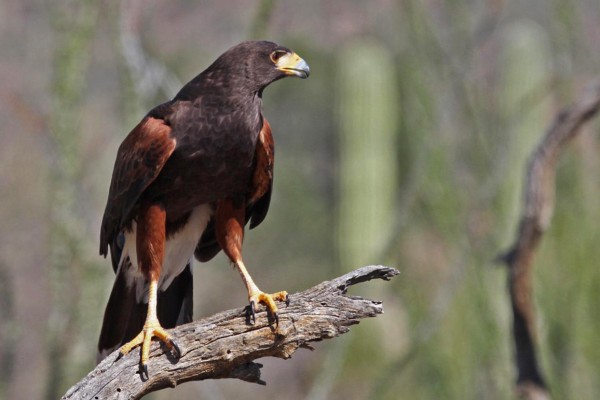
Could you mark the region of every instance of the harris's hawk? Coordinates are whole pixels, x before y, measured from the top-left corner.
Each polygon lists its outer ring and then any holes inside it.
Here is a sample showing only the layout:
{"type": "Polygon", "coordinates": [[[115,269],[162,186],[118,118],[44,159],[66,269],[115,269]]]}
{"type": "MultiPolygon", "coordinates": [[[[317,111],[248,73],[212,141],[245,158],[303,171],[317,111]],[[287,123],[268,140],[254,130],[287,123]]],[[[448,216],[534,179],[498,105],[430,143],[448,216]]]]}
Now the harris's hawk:
{"type": "Polygon", "coordinates": [[[273,178],[274,146],[270,126],[262,113],[262,94],[265,87],[276,80],[289,76],[308,78],[309,66],[290,49],[268,41],[248,41],[230,48],[205,70],[184,86],[173,99],[152,109],[124,140],[118,150],[100,235],[100,254],[106,256],[109,250],[116,276],[106,309],[98,346],[98,362],[118,346],[122,356],[141,344],[141,371],[147,376],[147,363],[152,336],[162,340],[170,350],[181,353],[166,329],[192,320],[192,258],[207,262],[222,249],[239,272],[247,289],[252,317],[257,303],[265,304],[269,315],[277,321],[277,307],[274,301],[287,301],[287,292],[266,294],[257,287],[244,265],[241,251],[245,225],[256,226],[262,222],[269,207],[273,178]]]}

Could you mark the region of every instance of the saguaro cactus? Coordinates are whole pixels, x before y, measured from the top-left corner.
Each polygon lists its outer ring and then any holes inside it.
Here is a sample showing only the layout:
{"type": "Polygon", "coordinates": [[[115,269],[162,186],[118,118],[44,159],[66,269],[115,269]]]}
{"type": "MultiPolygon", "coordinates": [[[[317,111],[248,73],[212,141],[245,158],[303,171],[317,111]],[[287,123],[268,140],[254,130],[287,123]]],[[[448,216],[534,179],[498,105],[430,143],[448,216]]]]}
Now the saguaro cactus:
{"type": "Polygon", "coordinates": [[[340,264],[349,267],[374,260],[381,251],[391,227],[390,221],[397,184],[397,167],[395,137],[397,130],[398,102],[396,96],[397,88],[393,62],[389,53],[376,41],[352,42],[343,48],[337,58],[337,123],[339,135],[339,182],[338,243],[340,264]]]}
{"type": "Polygon", "coordinates": [[[499,103],[505,123],[508,146],[505,160],[507,165],[500,207],[505,221],[504,237],[508,239],[513,233],[512,229],[518,218],[519,207],[522,194],[522,179],[527,159],[541,137],[550,115],[550,105],[545,90],[550,80],[550,58],[546,34],[536,24],[523,22],[514,24],[504,33],[504,48],[500,64],[502,80],[499,103]]]}

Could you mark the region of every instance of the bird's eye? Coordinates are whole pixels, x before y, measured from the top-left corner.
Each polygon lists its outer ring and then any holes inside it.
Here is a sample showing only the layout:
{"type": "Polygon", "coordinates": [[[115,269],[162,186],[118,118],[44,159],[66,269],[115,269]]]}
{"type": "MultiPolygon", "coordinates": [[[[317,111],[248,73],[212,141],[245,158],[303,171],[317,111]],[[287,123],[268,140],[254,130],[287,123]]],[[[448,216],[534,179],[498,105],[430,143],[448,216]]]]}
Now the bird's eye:
{"type": "Polygon", "coordinates": [[[271,53],[270,57],[273,63],[277,63],[278,60],[283,56],[287,54],[287,52],[282,50],[276,50],[271,53]]]}

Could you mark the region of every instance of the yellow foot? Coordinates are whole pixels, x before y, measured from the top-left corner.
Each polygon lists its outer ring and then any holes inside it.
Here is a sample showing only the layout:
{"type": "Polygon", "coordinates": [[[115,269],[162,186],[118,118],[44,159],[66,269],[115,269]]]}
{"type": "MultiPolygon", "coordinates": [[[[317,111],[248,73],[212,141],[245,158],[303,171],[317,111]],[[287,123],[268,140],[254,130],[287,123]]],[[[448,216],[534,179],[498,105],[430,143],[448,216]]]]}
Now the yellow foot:
{"type": "Polygon", "coordinates": [[[139,345],[141,345],[141,360],[140,365],[141,375],[143,379],[148,379],[148,372],[147,363],[149,356],[151,341],[152,337],[155,337],[164,342],[168,349],[174,352],[176,357],[181,357],[181,352],[179,347],[177,344],[160,324],[157,319],[156,321],[146,321],[146,322],[141,332],[133,339],[129,342],[123,345],[120,349],[119,358],[129,353],[134,348],[139,345]]]}
{"type": "Polygon", "coordinates": [[[272,294],[267,294],[261,291],[257,291],[248,298],[250,303],[246,310],[246,314],[248,322],[252,317],[252,323],[256,322],[255,310],[258,303],[261,303],[265,305],[267,309],[267,314],[270,322],[274,321],[276,328],[278,327],[279,319],[277,312],[278,309],[274,301],[284,301],[287,307],[289,304],[289,297],[287,291],[282,291],[272,294]]]}

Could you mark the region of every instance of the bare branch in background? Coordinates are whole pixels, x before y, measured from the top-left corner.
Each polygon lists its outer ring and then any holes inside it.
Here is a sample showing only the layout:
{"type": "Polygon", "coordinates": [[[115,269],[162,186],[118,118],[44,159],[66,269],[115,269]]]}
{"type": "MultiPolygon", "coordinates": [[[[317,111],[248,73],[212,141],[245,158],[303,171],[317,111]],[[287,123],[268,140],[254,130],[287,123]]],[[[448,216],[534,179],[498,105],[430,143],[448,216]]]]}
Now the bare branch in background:
{"type": "Polygon", "coordinates": [[[522,397],[528,399],[550,399],[549,393],[537,360],[535,347],[536,337],[532,289],[532,273],[533,261],[543,234],[550,224],[553,212],[555,189],[555,174],[557,162],[561,153],[569,142],[579,133],[582,125],[596,115],[600,108],[600,78],[590,83],[575,104],[559,113],[544,137],[531,156],[528,164],[524,191],[525,199],[516,239],[509,251],[499,257],[509,267],[509,290],[514,319],[513,327],[518,375],[517,382],[517,390],[522,397]]]}
{"type": "Polygon", "coordinates": [[[119,35],[122,53],[134,83],[135,89],[139,96],[145,99],[152,98],[161,90],[168,98],[172,98],[182,86],[182,82],[163,64],[149,56],[144,50],[142,44],[139,34],[139,24],[140,14],[144,4],[141,0],[121,3],[120,22],[119,35]]]}
{"type": "Polygon", "coordinates": [[[260,378],[261,364],[255,363],[256,359],[269,356],[287,359],[299,348],[312,349],[308,343],[336,337],[349,331],[348,326],[359,323],[360,319],[383,313],[382,302],[346,295],[348,288],[353,285],[374,279],[388,280],[399,273],[396,269],[380,266],[364,267],[335,279],[324,282],[305,291],[290,296],[291,304],[279,310],[279,327],[275,332],[267,321],[266,312],[258,313],[256,325],[247,325],[242,309],[225,311],[214,316],[175,328],[171,332],[183,350],[182,358],[175,360],[167,357],[158,345],[154,345],[149,362],[150,379],[143,381],[139,375],[139,351],[134,351],[116,362],[118,351],[108,357],[83,379],[69,390],[62,399],[104,399],[139,398],[148,393],[188,381],[227,378],[235,378],[254,383],[265,384],[260,378]]]}

